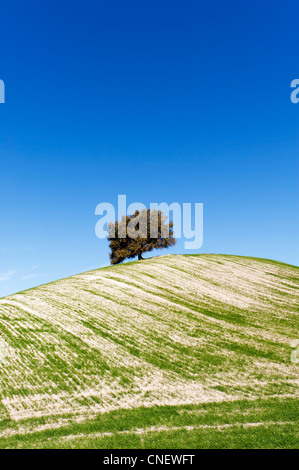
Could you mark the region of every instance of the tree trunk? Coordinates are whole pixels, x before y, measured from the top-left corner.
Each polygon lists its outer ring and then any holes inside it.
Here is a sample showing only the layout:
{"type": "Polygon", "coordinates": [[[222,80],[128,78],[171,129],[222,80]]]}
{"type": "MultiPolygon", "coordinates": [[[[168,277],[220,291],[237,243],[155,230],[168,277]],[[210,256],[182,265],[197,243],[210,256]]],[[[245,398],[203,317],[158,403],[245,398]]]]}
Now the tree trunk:
{"type": "Polygon", "coordinates": [[[138,260],[143,260],[142,254],[140,253],[138,253],[138,260]]]}

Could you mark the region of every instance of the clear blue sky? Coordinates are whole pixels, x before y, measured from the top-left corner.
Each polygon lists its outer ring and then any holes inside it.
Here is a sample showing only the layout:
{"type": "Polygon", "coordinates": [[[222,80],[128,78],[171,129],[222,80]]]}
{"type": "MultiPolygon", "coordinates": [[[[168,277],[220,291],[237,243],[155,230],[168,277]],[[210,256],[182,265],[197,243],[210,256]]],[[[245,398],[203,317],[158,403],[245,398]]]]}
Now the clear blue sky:
{"type": "MultiPolygon", "coordinates": [[[[127,194],[128,202],[204,202],[204,243],[199,252],[236,254],[270,258],[298,265],[298,196],[299,106],[290,102],[290,82],[299,76],[298,58],[299,4],[295,1],[151,1],[41,1],[2,0],[0,10],[0,77],[6,84],[6,104],[0,104],[0,221],[0,296],[4,295],[109,263],[107,241],[96,239],[94,229],[97,218],[94,213],[97,204],[104,201],[116,203],[118,194],[127,194]]],[[[183,241],[168,253],[184,253],[183,241]]]]}

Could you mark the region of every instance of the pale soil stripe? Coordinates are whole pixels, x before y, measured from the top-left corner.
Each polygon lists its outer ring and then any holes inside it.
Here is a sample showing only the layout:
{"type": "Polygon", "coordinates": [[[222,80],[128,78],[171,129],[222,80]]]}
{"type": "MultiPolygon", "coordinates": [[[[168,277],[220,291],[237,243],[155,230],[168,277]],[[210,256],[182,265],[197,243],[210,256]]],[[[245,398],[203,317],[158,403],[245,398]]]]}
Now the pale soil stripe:
{"type": "Polygon", "coordinates": [[[158,432],[163,432],[184,431],[182,430],[191,431],[205,429],[215,429],[219,430],[231,428],[236,427],[242,427],[246,428],[255,427],[279,425],[294,425],[294,422],[290,421],[277,421],[279,422],[271,421],[267,421],[269,422],[240,423],[217,425],[211,425],[179,426],[172,427],[162,426],[154,426],[146,428],[133,430],[129,430],[113,432],[94,433],[86,434],[75,434],[61,437],[60,440],[66,440],[88,438],[93,438],[112,437],[116,435],[137,435],[153,433],[158,432]]]}

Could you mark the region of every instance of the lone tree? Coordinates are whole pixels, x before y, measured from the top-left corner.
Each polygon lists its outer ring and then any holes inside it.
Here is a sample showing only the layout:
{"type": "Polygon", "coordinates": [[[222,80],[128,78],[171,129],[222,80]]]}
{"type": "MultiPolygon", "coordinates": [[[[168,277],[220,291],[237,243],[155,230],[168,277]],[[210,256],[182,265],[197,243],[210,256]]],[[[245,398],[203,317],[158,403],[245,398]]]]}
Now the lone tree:
{"type": "Polygon", "coordinates": [[[108,236],[109,246],[111,250],[110,257],[111,264],[118,264],[127,259],[138,256],[138,260],[142,260],[142,253],[149,252],[155,249],[167,248],[176,244],[173,231],[173,222],[166,223],[167,218],[162,211],[146,209],[141,211],[137,211],[132,215],[122,217],[121,221],[115,221],[115,223],[109,223],[107,228],[108,232],[108,236]]]}

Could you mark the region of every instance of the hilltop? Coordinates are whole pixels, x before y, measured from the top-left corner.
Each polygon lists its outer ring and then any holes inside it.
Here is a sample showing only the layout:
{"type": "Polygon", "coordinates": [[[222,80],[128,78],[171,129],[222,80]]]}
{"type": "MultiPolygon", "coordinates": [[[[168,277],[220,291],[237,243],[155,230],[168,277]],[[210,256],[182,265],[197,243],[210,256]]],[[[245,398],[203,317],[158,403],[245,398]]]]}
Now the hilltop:
{"type": "Polygon", "coordinates": [[[255,445],[257,432],[265,446],[293,447],[298,386],[296,365],[291,362],[292,340],[298,339],[299,268],[270,260],[224,255],[175,255],[165,256],[94,270],[0,299],[0,331],[5,330],[0,339],[2,344],[0,406],[0,447],[25,447],[144,446],[211,447],[219,445],[234,446],[238,435],[239,445],[255,445]]]}

